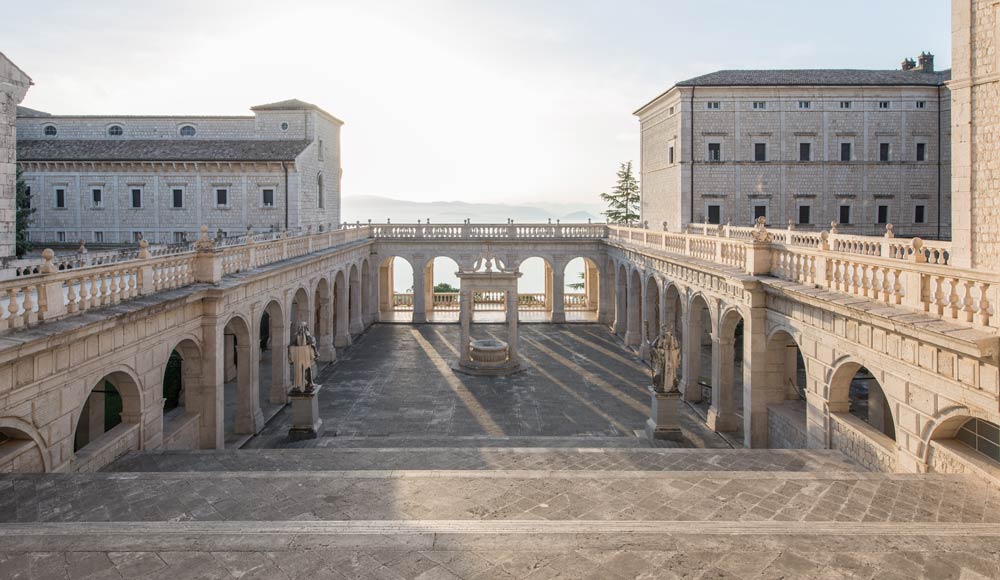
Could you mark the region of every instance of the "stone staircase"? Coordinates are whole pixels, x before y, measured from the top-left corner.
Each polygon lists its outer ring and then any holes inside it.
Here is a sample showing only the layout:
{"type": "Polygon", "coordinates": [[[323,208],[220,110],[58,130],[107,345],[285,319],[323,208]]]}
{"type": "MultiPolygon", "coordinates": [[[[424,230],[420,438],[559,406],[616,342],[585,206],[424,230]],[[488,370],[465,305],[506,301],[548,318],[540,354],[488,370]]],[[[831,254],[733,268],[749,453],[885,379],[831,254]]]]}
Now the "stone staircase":
{"type": "Polygon", "coordinates": [[[1000,494],[997,489],[961,476],[868,473],[835,451],[678,449],[615,447],[613,441],[577,440],[599,446],[572,447],[569,440],[478,438],[480,444],[403,446],[400,441],[346,440],[326,448],[225,451],[165,451],[130,454],[100,473],[0,476],[0,578],[407,578],[432,579],[585,578],[1000,578],[1000,494]]]}

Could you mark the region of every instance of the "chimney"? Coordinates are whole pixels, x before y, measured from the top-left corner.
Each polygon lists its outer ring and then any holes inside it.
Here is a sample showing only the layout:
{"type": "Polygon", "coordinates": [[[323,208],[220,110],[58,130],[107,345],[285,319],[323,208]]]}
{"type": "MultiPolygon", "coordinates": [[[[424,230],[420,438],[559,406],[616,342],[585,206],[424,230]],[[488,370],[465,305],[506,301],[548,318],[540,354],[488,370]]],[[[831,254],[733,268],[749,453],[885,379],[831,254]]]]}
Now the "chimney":
{"type": "Polygon", "coordinates": [[[922,52],[918,58],[918,67],[915,69],[921,72],[934,72],[934,55],[930,53],[926,52],[922,52]]]}
{"type": "Polygon", "coordinates": [[[913,59],[909,58],[904,58],[901,64],[901,70],[906,71],[911,71],[916,67],[916,63],[913,59]]]}

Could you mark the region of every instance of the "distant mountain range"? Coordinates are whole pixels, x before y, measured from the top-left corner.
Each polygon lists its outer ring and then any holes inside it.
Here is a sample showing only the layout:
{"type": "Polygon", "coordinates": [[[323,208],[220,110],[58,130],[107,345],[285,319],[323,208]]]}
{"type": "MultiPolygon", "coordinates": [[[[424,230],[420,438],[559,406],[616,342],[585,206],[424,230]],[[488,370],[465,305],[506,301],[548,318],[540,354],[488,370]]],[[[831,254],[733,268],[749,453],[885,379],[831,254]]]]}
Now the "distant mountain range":
{"type": "Polygon", "coordinates": [[[418,220],[425,222],[428,218],[433,223],[459,223],[469,219],[474,223],[506,223],[509,217],[517,223],[535,223],[559,220],[563,223],[586,223],[589,219],[595,222],[604,222],[600,206],[588,204],[541,204],[534,206],[443,201],[433,202],[417,202],[370,195],[345,195],[342,200],[342,220],[351,223],[358,221],[365,223],[370,219],[374,222],[384,223],[388,219],[396,223],[414,223],[418,220]]]}

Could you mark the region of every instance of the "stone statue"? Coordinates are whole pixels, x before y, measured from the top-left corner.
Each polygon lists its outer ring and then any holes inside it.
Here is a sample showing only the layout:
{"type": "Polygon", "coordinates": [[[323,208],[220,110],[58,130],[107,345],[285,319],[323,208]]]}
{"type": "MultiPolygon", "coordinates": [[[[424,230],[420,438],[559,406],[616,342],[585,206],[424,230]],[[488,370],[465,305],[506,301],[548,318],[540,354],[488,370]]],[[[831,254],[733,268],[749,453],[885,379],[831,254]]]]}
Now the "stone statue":
{"type": "Polygon", "coordinates": [[[314,363],[318,358],[315,338],[309,333],[307,323],[300,323],[289,349],[289,361],[293,366],[292,390],[310,393],[318,386],[313,382],[314,372],[314,363]]]}
{"type": "Polygon", "coordinates": [[[755,220],[755,224],[750,237],[756,242],[772,242],[772,235],[766,230],[766,219],[764,216],[760,216],[755,220]]]}
{"type": "Polygon", "coordinates": [[[661,393],[668,392],[676,392],[678,388],[676,375],[680,362],[680,346],[675,336],[663,327],[660,334],[650,343],[650,354],[653,372],[652,385],[654,390],[661,393]]]}

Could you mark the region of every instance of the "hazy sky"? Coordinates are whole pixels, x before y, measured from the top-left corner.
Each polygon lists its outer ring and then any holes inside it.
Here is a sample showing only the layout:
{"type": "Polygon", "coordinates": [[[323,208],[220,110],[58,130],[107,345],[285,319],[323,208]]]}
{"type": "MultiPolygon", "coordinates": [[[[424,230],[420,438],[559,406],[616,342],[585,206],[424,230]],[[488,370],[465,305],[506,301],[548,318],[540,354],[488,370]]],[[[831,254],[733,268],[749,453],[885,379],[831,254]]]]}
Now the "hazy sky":
{"type": "Polygon", "coordinates": [[[618,163],[632,158],[638,166],[638,124],[631,112],[679,80],[724,68],[896,68],[904,57],[931,50],[940,69],[950,64],[950,4],[947,0],[735,1],[554,1],[534,0],[382,2],[370,1],[285,2],[37,0],[2,9],[0,48],[36,81],[23,104],[58,114],[249,114],[249,106],[293,97],[316,103],[345,121],[343,136],[344,193],[384,195],[419,200],[454,200],[523,203],[594,203],[599,192],[612,186],[618,163]]]}

